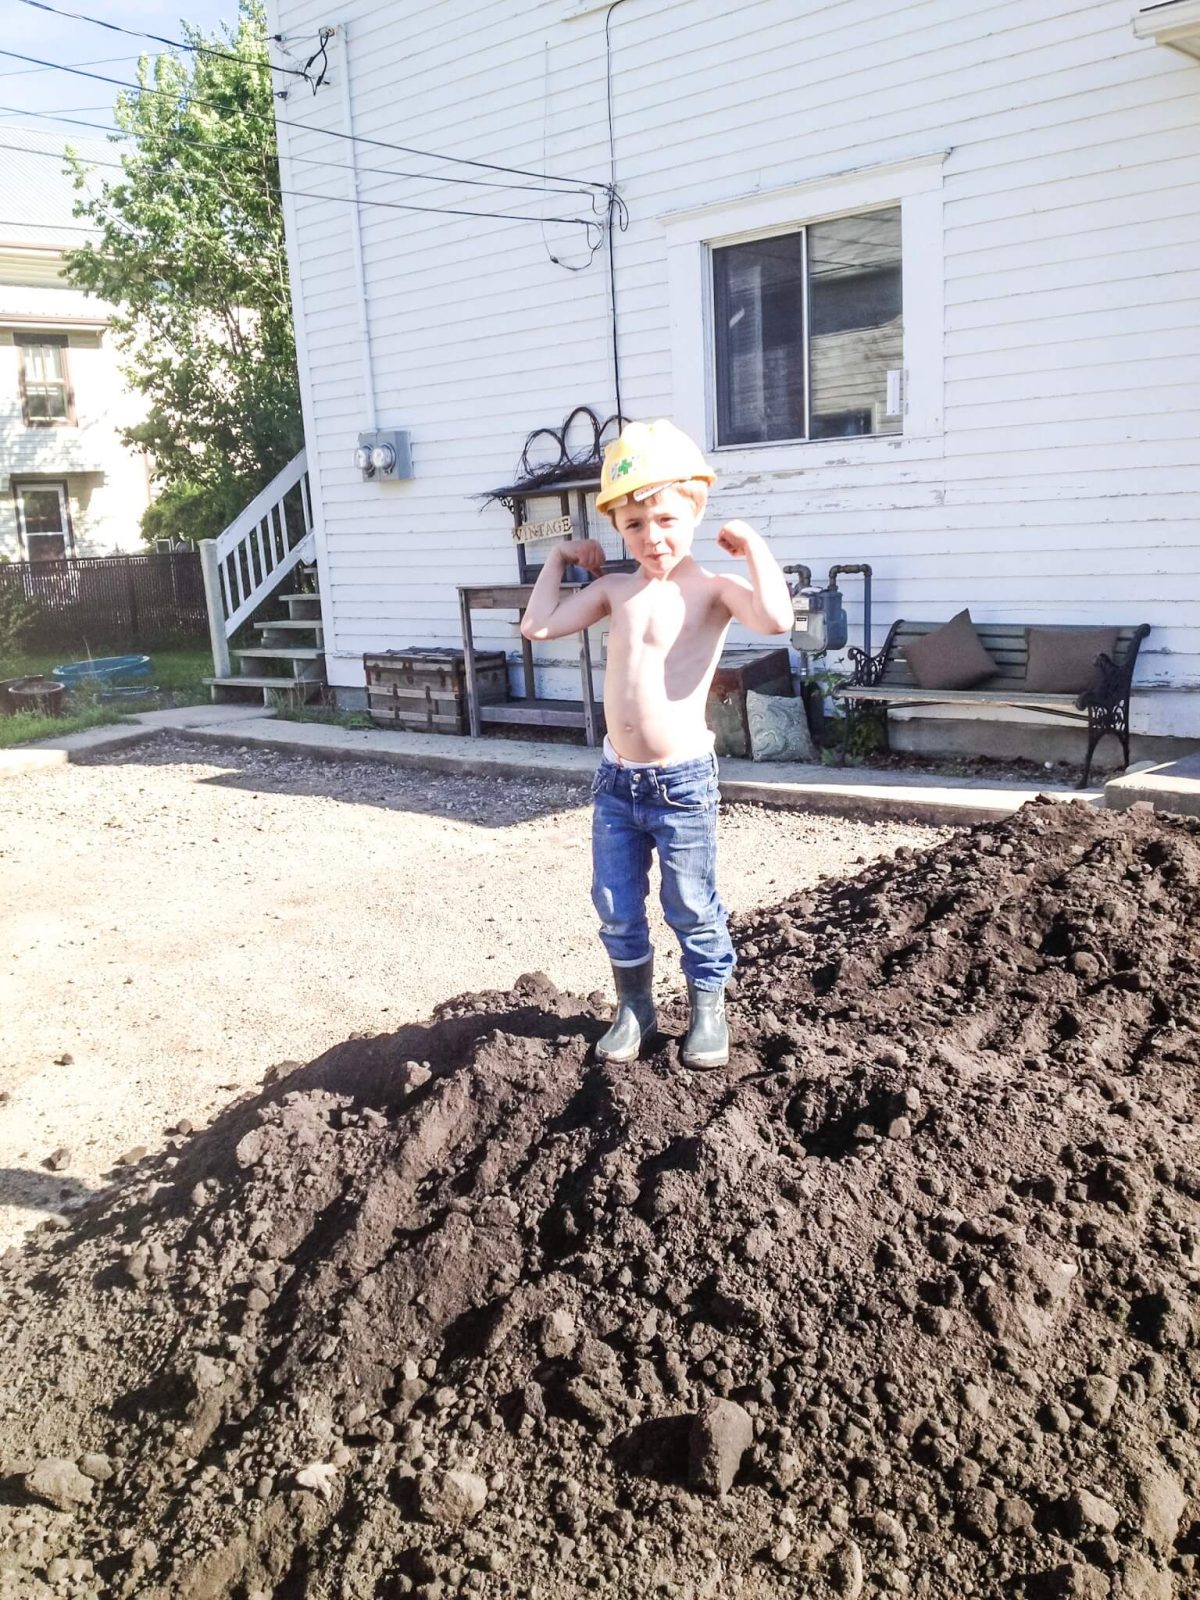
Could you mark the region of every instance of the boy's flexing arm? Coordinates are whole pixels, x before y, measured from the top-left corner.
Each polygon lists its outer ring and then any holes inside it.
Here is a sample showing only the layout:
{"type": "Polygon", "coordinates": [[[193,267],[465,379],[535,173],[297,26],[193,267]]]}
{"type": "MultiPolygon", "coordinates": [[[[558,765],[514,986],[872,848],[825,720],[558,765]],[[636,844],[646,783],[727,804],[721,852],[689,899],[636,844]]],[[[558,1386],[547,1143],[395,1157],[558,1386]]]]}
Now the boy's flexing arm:
{"type": "Polygon", "coordinates": [[[731,554],[746,560],[750,576],[749,581],[739,575],[720,575],[721,598],[734,619],[758,633],[773,635],[790,631],[794,618],[792,599],[784,574],[762,538],[748,523],[734,520],[724,525],[718,535],[718,545],[731,554]]]}
{"type": "Polygon", "coordinates": [[[582,630],[591,626],[610,612],[608,581],[603,577],[562,599],[560,592],[563,573],[567,565],[578,565],[595,574],[601,573],[606,559],[604,550],[597,540],[563,541],[552,549],[546,558],[521,622],[520,630],[524,638],[532,641],[556,639],[582,630]]]}

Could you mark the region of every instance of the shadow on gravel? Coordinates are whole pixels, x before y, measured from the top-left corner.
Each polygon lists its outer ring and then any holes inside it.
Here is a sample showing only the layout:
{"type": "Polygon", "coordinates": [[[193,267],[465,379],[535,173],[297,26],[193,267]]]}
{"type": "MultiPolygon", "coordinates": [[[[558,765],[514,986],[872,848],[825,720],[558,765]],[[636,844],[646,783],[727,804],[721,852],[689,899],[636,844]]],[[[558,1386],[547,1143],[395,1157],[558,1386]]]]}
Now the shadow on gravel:
{"type": "Polygon", "coordinates": [[[589,773],[581,773],[577,782],[545,777],[478,776],[402,768],[367,757],[332,761],[279,752],[213,743],[170,732],[82,764],[163,767],[202,764],[222,768],[220,775],[199,780],[207,785],[261,794],[304,795],[405,813],[432,816],[493,828],[512,826],[589,804],[589,773]]]}
{"type": "Polygon", "coordinates": [[[11,1167],[0,1167],[0,1206],[11,1206],[53,1212],[59,1210],[65,1201],[93,1193],[91,1187],[65,1174],[11,1167]]]}

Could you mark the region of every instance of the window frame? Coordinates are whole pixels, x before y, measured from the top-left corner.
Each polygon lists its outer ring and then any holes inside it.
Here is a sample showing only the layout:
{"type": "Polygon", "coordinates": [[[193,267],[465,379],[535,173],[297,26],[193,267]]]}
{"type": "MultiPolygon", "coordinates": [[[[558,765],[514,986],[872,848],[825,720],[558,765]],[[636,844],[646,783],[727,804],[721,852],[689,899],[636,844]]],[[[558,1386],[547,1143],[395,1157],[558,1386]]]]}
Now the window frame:
{"type": "Polygon", "coordinates": [[[869,462],[886,457],[927,455],[943,434],[944,268],[942,169],[949,152],[943,150],[905,161],[811,179],[788,187],[664,215],[661,219],[665,231],[671,313],[672,417],[704,445],[721,474],[743,470],[757,473],[869,462]],[[899,207],[901,214],[904,394],[901,432],[718,445],[716,425],[716,357],[711,265],[713,249],[795,231],[821,221],[899,207]]]}
{"type": "Polygon", "coordinates": [[[19,351],[18,364],[19,385],[23,420],[26,427],[36,428],[55,427],[74,427],[78,425],[69,357],[69,336],[64,333],[21,330],[13,334],[14,343],[19,351]],[[62,417],[43,418],[30,416],[29,393],[30,380],[26,364],[26,350],[32,347],[49,347],[59,350],[66,415],[62,417]]]}
{"type": "MultiPolygon", "coordinates": [[[[40,560],[71,559],[75,554],[75,540],[71,508],[70,486],[67,478],[15,476],[11,479],[11,485],[18,536],[23,559],[28,562],[40,560]],[[61,557],[33,557],[26,525],[23,496],[27,490],[58,489],[63,512],[63,553],[61,557]]],[[[34,533],[32,537],[52,537],[34,533]]]]}

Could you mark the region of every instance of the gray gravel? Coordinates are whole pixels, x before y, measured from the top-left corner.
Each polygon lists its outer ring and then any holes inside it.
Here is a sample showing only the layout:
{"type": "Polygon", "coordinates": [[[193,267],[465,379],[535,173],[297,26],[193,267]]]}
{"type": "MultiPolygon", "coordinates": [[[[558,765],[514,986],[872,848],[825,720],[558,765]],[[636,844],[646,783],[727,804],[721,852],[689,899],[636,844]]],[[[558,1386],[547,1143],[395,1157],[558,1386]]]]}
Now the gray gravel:
{"type": "MultiPolygon", "coordinates": [[[[589,807],[584,785],[539,780],[451,778],[365,763],[330,763],[165,736],[87,762],[11,779],[0,785],[0,990],[6,1022],[0,1070],[0,1249],[35,1222],[106,1182],[119,1158],[142,1144],[155,1150],[181,1118],[198,1125],[280,1060],[309,1060],[354,1032],[389,1031],[458,992],[507,985],[523,971],[542,968],[558,985],[587,993],[609,981],[589,899],[589,807]]],[[[906,844],[923,846],[944,835],[936,829],[733,806],[722,817],[720,887],[732,911],[748,910],[906,844]]],[[[663,993],[683,987],[674,941],[658,915],[653,919],[663,993]]]]}

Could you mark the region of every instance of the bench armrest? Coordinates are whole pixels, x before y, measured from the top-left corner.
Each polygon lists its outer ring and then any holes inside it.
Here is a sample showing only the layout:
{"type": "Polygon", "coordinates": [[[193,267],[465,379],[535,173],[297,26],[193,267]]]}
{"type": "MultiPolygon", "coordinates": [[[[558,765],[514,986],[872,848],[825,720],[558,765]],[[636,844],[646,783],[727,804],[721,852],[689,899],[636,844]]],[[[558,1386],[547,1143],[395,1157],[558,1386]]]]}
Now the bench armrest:
{"type": "Polygon", "coordinates": [[[1102,653],[1096,658],[1092,683],[1075,700],[1076,707],[1081,710],[1097,709],[1110,710],[1127,703],[1131,693],[1133,675],[1141,642],[1150,632],[1150,626],[1143,624],[1136,631],[1124,661],[1119,667],[1109,655],[1102,653]]]}
{"type": "Polygon", "coordinates": [[[859,647],[851,647],[846,654],[853,664],[853,672],[845,687],[876,686],[881,680],[891,652],[889,640],[877,655],[869,655],[859,647]]]}

